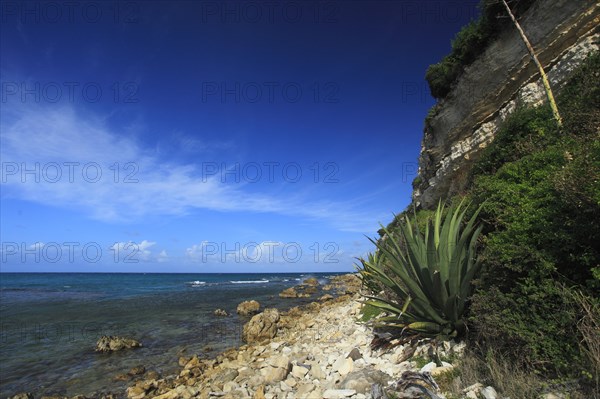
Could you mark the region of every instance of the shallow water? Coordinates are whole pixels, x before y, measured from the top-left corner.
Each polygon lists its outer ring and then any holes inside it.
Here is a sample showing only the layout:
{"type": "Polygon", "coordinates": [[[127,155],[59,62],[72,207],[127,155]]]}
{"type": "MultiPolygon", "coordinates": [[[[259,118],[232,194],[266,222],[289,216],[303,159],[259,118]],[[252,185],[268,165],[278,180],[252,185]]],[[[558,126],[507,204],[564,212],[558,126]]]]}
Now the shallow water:
{"type": "Polygon", "coordinates": [[[310,276],[315,276],[323,282],[332,274],[132,274],[23,274],[1,273],[0,281],[0,395],[4,397],[25,391],[41,394],[58,394],[70,396],[98,392],[122,392],[128,383],[113,380],[115,375],[123,373],[140,364],[163,375],[168,375],[177,371],[178,356],[196,354],[211,356],[229,347],[240,345],[241,327],[246,320],[235,315],[236,305],[243,300],[256,299],[265,307],[288,308],[311,299],[279,299],[278,292],[310,276]],[[131,337],[142,342],[143,348],[110,354],[96,354],[93,350],[96,341],[102,335],[117,335],[131,337]],[[212,313],[217,307],[227,310],[232,316],[218,319],[212,313]]]}

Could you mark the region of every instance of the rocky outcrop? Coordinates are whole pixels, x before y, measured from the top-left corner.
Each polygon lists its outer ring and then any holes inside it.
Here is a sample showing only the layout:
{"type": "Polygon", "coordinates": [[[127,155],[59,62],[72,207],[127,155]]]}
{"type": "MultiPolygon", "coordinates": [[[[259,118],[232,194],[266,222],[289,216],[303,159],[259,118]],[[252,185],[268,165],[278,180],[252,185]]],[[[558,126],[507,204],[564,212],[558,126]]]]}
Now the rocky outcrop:
{"type": "Polygon", "coordinates": [[[331,279],[331,284],[334,289],[339,293],[344,294],[352,294],[357,293],[360,289],[362,283],[358,275],[354,274],[345,274],[343,275],[336,276],[331,279]]]}
{"type": "Polygon", "coordinates": [[[282,291],[279,295],[279,297],[284,298],[309,298],[313,294],[317,292],[317,287],[310,285],[301,285],[294,287],[290,287],[282,291]]]}
{"type": "MultiPolygon", "coordinates": [[[[146,373],[146,368],[142,365],[141,365],[131,368],[128,373],[124,373],[116,375],[114,378],[115,381],[128,381],[137,376],[138,376],[142,375],[146,373]]],[[[153,373],[157,373],[155,372],[151,372],[147,374],[153,373]]]]}
{"type": "MultiPolygon", "coordinates": [[[[413,194],[413,203],[424,208],[433,208],[439,199],[459,193],[465,189],[470,169],[485,147],[491,142],[503,121],[516,109],[525,105],[538,105],[546,101],[540,77],[516,29],[509,26],[481,55],[477,60],[467,67],[449,96],[438,103],[432,116],[427,118],[419,161],[419,171],[413,194]]],[[[538,0],[519,20],[546,71],[555,94],[559,92],[578,65],[592,52],[600,49],[600,4],[594,0],[538,0]]]]}
{"type": "Polygon", "coordinates": [[[333,296],[329,294],[326,294],[324,295],[319,298],[319,301],[323,302],[328,301],[334,299],[334,297],[333,296]]]}
{"type": "Polygon", "coordinates": [[[146,372],[146,368],[142,365],[138,365],[130,369],[130,370],[128,373],[128,374],[133,376],[137,375],[141,375],[145,373],[146,372]]]}
{"type": "Polygon", "coordinates": [[[133,339],[126,338],[114,336],[103,336],[96,342],[95,352],[106,353],[128,349],[142,347],[141,343],[133,339]]]}
{"type": "Polygon", "coordinates": [[[319,285],[319,281],[316,278],[312,277],[303,281],[303,284],[308,285],[314,286],[318,286],[319,285]]]}
{"type": "Polygon", "coordinates": [[[12,396],[11,399],[32,399],[34,398],[33,394],[29,393],[19,393],[19,394],[12,396]]]}
{"type": "Polygon", "coordinates": [[[277,324],[280,319],[279,313],[277,309],[265,309],[265,311],[252,317],[250,321],[244,325],[243,330],[242,339],[247,343],[258,342],[269,339],[274,338],[277,333],[278,324],[277,324]]]}
{"type": "Polygon", "coordinates": [[[294,287],[290,287],[286,289],[279,293],[279,297],[284,298],[296,298],[298,297],[298,293],[294,287]]]}
{"type": "Polygon", "coordinates": [[[223,309],[219,309],[221,308],[214,310],[214,314],[215,316],[224,317],[229,316],[229,314],[223,309]]]}
{"type": "Polygon", "coordinates": [[[249,300],[251,301],[245,301],[241,303],[237,306],[237,313],[242,316],[248,316],[253,315],[259,312],[260,306],[259,302],[258,302],[254,300],[249,300]]]}

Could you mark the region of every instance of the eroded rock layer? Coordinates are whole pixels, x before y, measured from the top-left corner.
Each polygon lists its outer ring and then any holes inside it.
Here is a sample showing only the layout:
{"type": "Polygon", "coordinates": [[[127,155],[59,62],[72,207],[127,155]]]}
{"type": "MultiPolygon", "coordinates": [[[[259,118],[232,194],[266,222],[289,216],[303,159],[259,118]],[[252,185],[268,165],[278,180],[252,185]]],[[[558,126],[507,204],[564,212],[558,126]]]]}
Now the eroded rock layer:
{"type": "MultiPolygon", "coordinates": [[[[435,114],[426,121],[419,163],[419,177],[413,193],[414,203],[425,208],[432,208],[439,199],[459,193],[465,188],[470,168],[481,152],[493,139],[501,123],[520,106],[542,104],[546,99],[541,79],[516,29],[510,27],[503,32],[474,63],[468,66],[450,94],[436,106],[435,114]]],[[[538,0],[519,20],[548,75],[552,87],[556,95],[568,80],[574,70],[591,53],[600,49],[600,3],[593,0],[538,0]]]]}

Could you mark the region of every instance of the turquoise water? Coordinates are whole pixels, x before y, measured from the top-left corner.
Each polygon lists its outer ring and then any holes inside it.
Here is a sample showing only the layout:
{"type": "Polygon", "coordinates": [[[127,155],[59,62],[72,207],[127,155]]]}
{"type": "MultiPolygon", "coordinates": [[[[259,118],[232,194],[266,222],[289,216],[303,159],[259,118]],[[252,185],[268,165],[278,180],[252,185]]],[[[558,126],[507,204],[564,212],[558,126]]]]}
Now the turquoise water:
{"type": "Polygon", "coordinates": [[[82,273],[0,273],[0,396],[4,397],[27,390],[36,394],[57,394],[69,396],[102,392],[122,392],[128,383],[114,380],[114,376],[141,364],[149,370],[155,370],[164,376],[177,373],[177,360],[179,356],[196,354],[212,356],[228,347],[240,345],[241,327],[246,320],[235,315],[236,305],[243,300],[256,299],[265,307],[289,308],[311,299],[280,299],[277,294],[288,287],[299,283],[306,278],[313,276],[325,283],[332,274],[124,274],[82,273]],[[100,335],[117,335],[131,337],[142,342],[144,348],[105,355],[94,353],[93,348],[100,335]],[[212,313],[217,307],[227,310],[233,316],[225,318],[215,318],[212,313]]]}

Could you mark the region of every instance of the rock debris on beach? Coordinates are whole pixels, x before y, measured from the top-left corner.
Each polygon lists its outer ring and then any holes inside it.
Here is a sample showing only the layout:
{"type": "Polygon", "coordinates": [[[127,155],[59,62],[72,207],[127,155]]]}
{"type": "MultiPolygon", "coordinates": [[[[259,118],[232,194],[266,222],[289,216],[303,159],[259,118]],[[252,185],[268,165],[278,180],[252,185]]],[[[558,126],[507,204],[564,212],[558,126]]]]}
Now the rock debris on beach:
{"type": "MultiPolygon", "coordinates": [[[[399,362],[405,347],[399,345],[385,353],[372,351],[369,345],[373,337],[372,329],[357,321],[361,306],[358,295],[343,295],[337,298],[327,298],[326,302],[310,304],[302,308],[295,308],[281,313],[274,309],[268,309],[254,316],[244,327],[244,339],[248,344],[236,349],[231,349],[211,360],[201,359],[195,356],[185,362],[179,375],[156,380],[143,380],[132,385],[127,391],[129,399],[156,398],[192,398],[259,399],[346,398],[363,399],[370,398],[373,383],[384,385],[400,379],[404,371],[416,371],[414,362],[407,361],[399,362]]],[[[351,275],[336,287],[338,293],[356,293],[357,289],[355,277],[351,275]]]]}
{"type": "MultiPolygon", "coordinates": [[[[330,284],[331,291],[341,295],[336,298],[330,295],[321,298],[321,302],[315,302],[283,312],[269,308],[255,315],[260,306],[256,301],[243,302],[238,308],[238,313],[253,317],[244,325],[243,338],[247,345],[230,349],[211,359],[203,359],[195,355],[190,358],[179,357],[179,375],[159,376],[155,371],[145,372],[144,366],[139,366],[128,373],[115,377],[124,381],[132,379],[125,393],[128,399],[156,398],[161,399],[219,398],[228,399],[301,399],[343,398],[360,399],[372,398],[373,388],[389,386],[401,380],[405,371],[418,372],[415,363],[406,359],[406,351],[417,354],[428,352],[425,344],[415,348],[399,345],[385,351],[371,349],[370,344],[373,338],[373,330],[359,321],[361,305],[359,293],[360,281],[353,275],[335,277],[330,284]]],[[[109,399],[113,397],[104,395],[99,397],[109,399]]]]}
{"type": "Polygon", "coordinates": [[[137,348],[142,347],[141,343],[133,339],[121,337],[113,336],[103,336],[97,341],[95,349],[96,352],[105,353],[119,351],[125,349],[137,348]]]}

